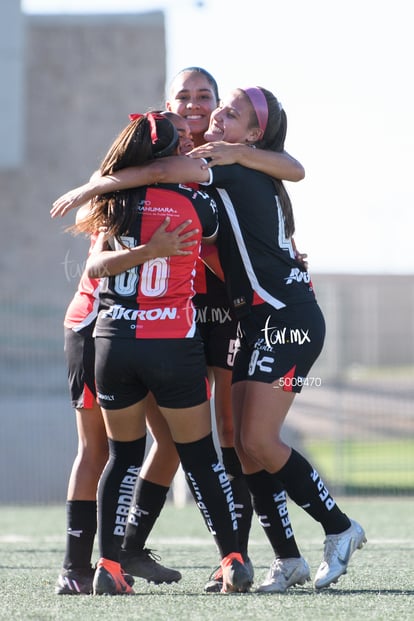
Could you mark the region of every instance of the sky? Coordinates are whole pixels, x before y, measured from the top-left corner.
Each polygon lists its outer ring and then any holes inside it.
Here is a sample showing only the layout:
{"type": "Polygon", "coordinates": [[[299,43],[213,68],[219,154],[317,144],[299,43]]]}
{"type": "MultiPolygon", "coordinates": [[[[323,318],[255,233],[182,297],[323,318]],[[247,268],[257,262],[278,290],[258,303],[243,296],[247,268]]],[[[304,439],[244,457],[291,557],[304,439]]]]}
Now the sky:
{"type": "Polygon", "coordinates": [[[404,274],[413,282],[414,268],[413,236],[414,224],[414,188],[412,171],[414,164],[414,87],[413,74],[414,42],[410,2],[404,0],[229,0],[21,0],[22,10],[28,13],[131,13],[165,10],[167,32],[167,85],[176,72],[188,65],[200,65],[216,76],[222,96],[237,86],[259,85],[271,90],[283,104],[288,118],[288,131],[285,148],[305,166],[306,176],[300,183],[286,183],[293,204],[296,221],[295,239],[299,250],[308,254],[309,269],[318,272],[404,274]]]}

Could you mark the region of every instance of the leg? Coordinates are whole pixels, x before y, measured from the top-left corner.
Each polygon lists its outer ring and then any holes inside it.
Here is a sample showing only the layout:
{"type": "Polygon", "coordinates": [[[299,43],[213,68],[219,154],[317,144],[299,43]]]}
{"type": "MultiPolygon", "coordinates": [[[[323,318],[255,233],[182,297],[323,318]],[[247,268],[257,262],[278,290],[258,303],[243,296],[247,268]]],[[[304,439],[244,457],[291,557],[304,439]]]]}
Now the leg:
{"type": "Polygon", "coordinates": [[[146,404],[146,416],[147,426],[153,438],[153,442],[141,469],[134,491],[134,495],[125,531],[125,535],[121,551],[121,564],[124,570],[131,574],[145,579],[156,584],[176,582],[182,578],[181,573],[158,563],[159,558],[149,549],[145,548],[146,541],[165,503],[168,491],[179,464],[179,457],[168,426],[157,405],[153,396],[149,393],[146,404]]]}
{"type": "Polygon", "coordinates": [[[232,407],[231,384],[232,374],[231,370],[222,368],[215,366],[212,370],[214,381],[214,401],[216,421],[217,431],[221,447],[234,447],[234,431],[232,407]]]}
{"type": "Polygon", "coordinates": [[[91,564],[91,559],[97,524],[96,494],[98,481],[108,456],[108,444],[102,414],[95,398],[95,379],[94,370],[95,348],[92,336],[93,324],[78,332],[66,327],[64,333],[64,348],[68,371],[68,382],[72,405],[76,413],[78,448],[69,479],[66,504],[67,528],[66,550],[62,570],[58,578],[55,590],[56,594],[88,594],[92,592],[93,570],[91,564]]]}
{"type": "Polygon", "coordinates": [[[251,467],[254,462],[258,464],[271,475],[274,480],[273,485],[282,487],[294,501],[322,525],[327,535],[324,558],[315,578],[315,588],[323,588],[338,579],[339,575],[346,572],[347,563],[354,550],[361,547],[365,541],[365,533],[357,523],[350,520],[338,507],[317,472],[309,462],[296,451],[287,446],[279,437],[282,425],[295,394],[283,391],[279,386],[272,391],[273,385],[250,381],[245,388],[240,388],[244,393],[244,405],[240,436],[241,454],[248,456],[247,467],[251,467]],[[264,409],[258,425],[254,413],[254,403],[260,403],[264,409]],[[345,548],[349,544],[350,551],[345,562],[338,561],[341,546],[345,548]],[[336,542],[333,554],[330,540],[336,542]]]}
{"type": "Polygon", "coordinates": [[[325,548],[325,557],[315,579],[315,587],[320,588],[326,586],[345,571],[350,556],[355,549],[362,546],[365,536],[361,527],[351,521],[336,505],[315,469],[300,455],[285,444],[280,437],[282,426],[296,393],[300,392],[303,382],[322,348],[325,332],[324,318],[317,304],[309,304],[276,311],[265,305],[254,312],[244,321],[242,343],[235,362],[234,381],[235,408],[239,405],[236,436],[237,448],[245,472],[256,475],[259,470],[267,471],[269,483],[256,491],[259,503],[268,504],[272,495],[272,485],[282,487],[294,501],[320,523],[329,535],[325,548]],[[266,352],[263,353],[262,325],[273,326],[266,335],[266,352]],[[348,546],[349,552],[341,565],[337,549],[348,546]],[[294,334],[301,334],[307,337],[298,341],[294,334]],[[285,334],[289,335],[289,339],[284,339],[285,334]]]}
{"type": "Polygon", "coordinates": [[[280,435],[283,424],[296,393],[281,391],[276,384],[266,384],[259,382],[238,382],[233,386],[235,418],[237,416],[237,451],[242,453],[244,457],[244,469],[247,475],[262,469],[272,472],[279,470],[286,462],[289,457],[291,450],[282,440],[280,435]]]}
{"type": "Polygon", "coordinates": [[[279,407],[275,408],[275,391],[271,385],[254,382],[237,382],[233,387],[234,409],[237,419],[236,423],[237,435],[236,442],[246,474],[246,478],[253,500],[253,505],[261,525],[275,553],[275,559],[270,568],[265,580],[258,588],[258,592],[284,592],[291,586],[305,583],[310,578],[310,569],[305,559],[301,557],[295,538],[288,511],[286,493],[282,484],[270,475],[266,467],[273,468],[275,457],[289,448],[280,439],[280,431],[288,409],[293,399],[292,393],[288,394],[277,403],[279,407]],[[252,403],[260,404],[260,417],[255,409],[254,421],[249,419],[249,412],[253,412],[252,403]]]}
{"type": "Polygon", "coordinates": [[[281,482],[284,488],[295,503],[304,508],[316,521],[320,522],[326,534],[335,535],[342,533],[351,527],[350,519],[339,509],[314,467],[300,454],[286,445],[280,437],[281,428],[296,393],[285,391],[272,385],[255,382],[249,382],[245,392],[245,408],[248,413],[243,420],[241,439],[242,449],[268,472],[273,474],[277,480],[281,482]],[[254,413],[254,403],[260,403],[263,409],[259,425],[254,413]]]}
{"type": "Polygon", "coordinates": [[[93,570],[91,566],[91,560],[96,529],[97,512],[96,499],[98,481],[108,457],[108,444],[101,409],[93,399],[92,408],[76,408],[76,416],[78,439],[78,450],[71,471],[68,486],[66,509],[67,519],[67,529],[66,550],[63,565],[63,570],[59,576],[55,589],[56,594],[71,594],[92,593],[92,586],[93,570]]]}
{"type": "Polygon", "coordinates": [[[361,526],[341,511],[314,467],[301,455],[292,449],[291,455],[287,463],[275,476],[282,481],[291,498],[318,522],[320,522],[326,534],[323,559],[315,576],[314,585],[316,589],[326,588],[332,583],[336,583],[339,577],[347,572],[349,560],[356,549],[361,549],[366,541],[365,532],[361,526]]]}
{"type": "Polygon", "coordinates": [[[223,466],[219,461],[214,447],[211,430],[211,416],[209,402],[205,402],[197,406],[179,409],[173,409],[165,407],[160,408],[168,423],[179,454],[183,468],[193,488],[193,494],[207,526],[210,532],[214,533],[221,560],[223,571],[223,590],[246,591],[251,583],[251,578],[243,563],[242,557],[239,552],[237,536],[237,522],[231,487],[223,466]]]}
{"type": "Polygon", "coordinates": [[[144,457],[146,433],[145,420],[145,398],[134,405],[117,410],[102,409],[109,442],[110,456],[99,483],[98,490],[98,529],[100,558],[94,578],[93,585],[94,594],[127,594],[133,592],[130,586],[126,583],[121,571],[120,562],[120,551],[125,532],[129,511],[138,474],[144,457]]]}
{"type": "MultiPolygon", "coordinates": [[[[234,447],[234,430],[232,404],[231,387],[232,372],[230,368],[223,368],[215,365],[212,369],[212,375],[214,379],[214,404],[217,432],[221,449],[223,465],[231,483],[238,524],[238,531],[240,551],[253,580],[254,576],[254,569],[248,554],[248,542],[251,526],[253,510],[250,493],[241,466],[238,456],[234,447]]],[[[213,572],[205,586],[206,592],[219,592],[222,587],[222,573],[220,567],[213,572]]],[[[235,343],[231,339],[229,343],[235,343]]],[[[222,355],[221,361],[225,360],[222,355]]]]}
{"type": "Polygon", "coordinates": [[[104,422],[101,410],[95,400],[91,409],[76,409],[76,418],[78,438],[78,450],[72,468],[68,485],[67,500],[80,500],[91,501],[96,499],[96,493],[97,485],[103,469],[108,458],[108,445],[104,422]]]}
{"type": "MultiPolygon", "coordinates": [[[[212,426],[210,406],[210,393],[202,343],[197,334],[194,339],[166,340],[162,344],[164,372],[162,377],[158,374],[148,371],[148,384],[168,425],[173,440],[176,446],[184,472],[191,484],[193,495],[197,500],[197,504],[208,528],[214,535],[219,551],[224,574],[223,589],[242,591],[248,590],[251,582],[238,549],[237,526],[230,483],[217,455],[212,436],[212,426]]],[[[152,355],[157,355],[152,347],[152,355]]]]}

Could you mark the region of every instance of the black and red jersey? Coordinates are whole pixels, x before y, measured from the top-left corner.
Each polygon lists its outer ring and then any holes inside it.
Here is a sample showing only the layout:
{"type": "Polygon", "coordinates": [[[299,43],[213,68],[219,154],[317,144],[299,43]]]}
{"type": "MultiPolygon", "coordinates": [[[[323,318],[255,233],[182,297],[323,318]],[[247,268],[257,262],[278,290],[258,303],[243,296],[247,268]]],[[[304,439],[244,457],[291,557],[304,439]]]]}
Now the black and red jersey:
{"type": "Polygon", "coordinates": [[[217,204],[219,216],[219,234],[217,244],[229,296],[238,317],[242,317],[250,311],[251,306],[265,302],[278,309],[291,304],[313,301],[315,297],[310,275],[296,259],[292,239],[286,237],[285,232],[283,215],[275,185],[270,177],[260,172],[234,164],[213,167],[210,183],[214,185],[221,199],[217,204]]]}
{"type": "MultiPolygon", "coordinates": [[[[163,184],[130,191],[128,205],[135,211],[129,229],[122,237],[122,241],[125,246],[134,247],[146,243],[168,215],[171,219],[170,229],[174,229],[185,220],[192,219],[189,229],[198,228],[199,232],[196,236],[198,243],[193,247],[190,255],[155,258],[118,275],[102,279],[100,290],[100,303],[101,307],[96,324],[96,336],[127,338],[177,338],[192,337],[195,333],[195,314],[192,300],[194,293],[195,264],[199,253],[201,238],[213,237],[217,232],[217,211],[215,202],[207,193],[182,185],[163,184]]],[[[113,249],[118,249],[122,247],[117,240],[112,240],[113,249]]]]}

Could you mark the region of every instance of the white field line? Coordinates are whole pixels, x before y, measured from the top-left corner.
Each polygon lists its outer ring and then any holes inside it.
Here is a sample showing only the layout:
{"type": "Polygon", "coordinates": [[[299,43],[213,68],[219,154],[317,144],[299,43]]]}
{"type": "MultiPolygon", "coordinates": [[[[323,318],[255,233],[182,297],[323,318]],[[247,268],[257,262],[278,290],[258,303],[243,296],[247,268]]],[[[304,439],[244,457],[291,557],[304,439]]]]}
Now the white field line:
{"type": "MultiPolygon", "coordinates": [[[[54,544],[65,544],[65,538],[54,536],[37,537],[35,536],[26,536],[15,534],[10,534],[6,535],[0,535],[0,543],[5,545],[24,544],[30,544],[39,545],[43,543],[54,544]]],[[[212,546],[212,539],[208,538],[190,537],[156,537],[151,539],[151,548],[156,545],[183,546],[212,546]]],[[[388,538],[374,539],[369,537],[368,545],[391,546],[403,546],[407,548],[414,549],[414,540],[410,539],[388,538]]],[[[322,539],[313,538],[307,541],[307,546],[321,547],[322,539]]],[[[261,546],[266,545],[266,541],[262,540],[251,539],[248,546],[261,546]]]]}

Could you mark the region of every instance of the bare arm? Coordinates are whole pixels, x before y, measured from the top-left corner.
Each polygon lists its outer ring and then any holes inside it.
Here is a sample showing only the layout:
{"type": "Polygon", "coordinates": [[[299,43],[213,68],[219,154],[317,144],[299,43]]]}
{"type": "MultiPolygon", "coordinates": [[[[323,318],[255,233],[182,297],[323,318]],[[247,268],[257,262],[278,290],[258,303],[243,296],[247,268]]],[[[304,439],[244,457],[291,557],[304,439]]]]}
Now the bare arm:
{"type": "Polygon", "coordinates": [[[147,243],[136,247],[117,250],[108,250],[109,246],[104,232],[100,233],[86,264],[86,270],[89,277],[94,278],[101,278],[122,273],[155,257],[163,257],[175,255],[187,255],[192,253],[191,249],[198,241],[189,239],[198,233],[198,229],[194,229],[184,232],[191,224],[191,220],[187,220],[179,225],[172,231],[166,231],[171,219],[167,217],[147,243]]]}
{"type": "Polygon", "coordinates": [[[90,210],[90,203],[88,202],[79,207],[79,208],[76,213],[75,220],[76,223],[78,223],[85,218],[86,218],[90,210]]]}
{"type": "Polygon", "coordinates": [[[205,162],[200,159],[192,159],[185,156],[172,156],[158,160],[154,160],[142,166],[126,168],[106,176],[94,176],[89,182],[66,193],[54,201],[50,214],[52,218],[66,215],[71,209],[78,207],[97,195],[119,190],[160,183],[185,183],[209,181],[210,173],[204,167],[205,162]]]}
{"type": "Polygon", "coordinates": [[[306,174],[302,164],[286,152],[278,152],[261,149],[252,148],[246,144],[238,143],[229,143],[222,141],[218,142],[208,143],[192,150],[188,155],[193,158],[211,158],[210,163],[203,165],[209,168],[216,165],[224,165],[237,163],[251,169],[257,170],[276,178],[283,180],[296,182],[302,180],[306,174]]]}

